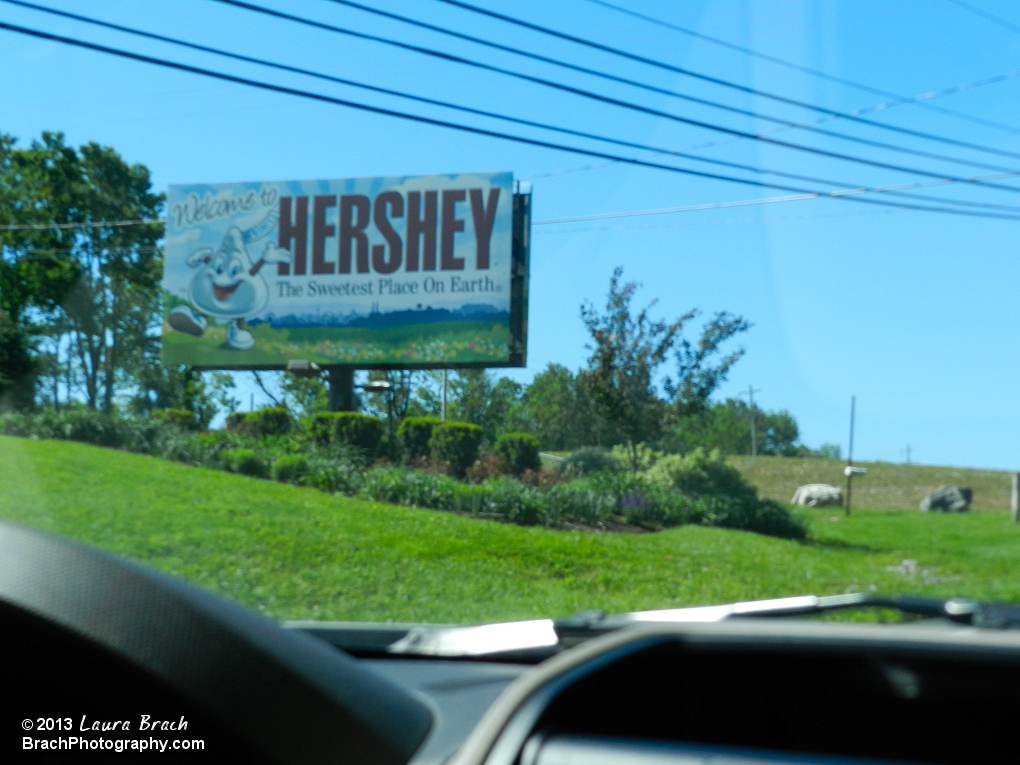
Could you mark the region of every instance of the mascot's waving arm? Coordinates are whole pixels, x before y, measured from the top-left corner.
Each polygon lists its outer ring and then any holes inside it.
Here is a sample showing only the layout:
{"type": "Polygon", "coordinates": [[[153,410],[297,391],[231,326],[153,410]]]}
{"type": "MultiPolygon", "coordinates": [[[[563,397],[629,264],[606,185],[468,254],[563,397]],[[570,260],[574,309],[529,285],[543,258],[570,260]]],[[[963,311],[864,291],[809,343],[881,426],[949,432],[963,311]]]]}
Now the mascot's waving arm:
{"type": "Polygon", "coordinates": [[[269,299],[269,286],[260,270],[264,264],[292,263],[292,253],[268,242],[259,260],[253,261],[248,252],[244,234],[236,227],[231,227],[218,250],[204,247],[194,251],[187,258],[187,266],[198,269],[188,288],[190,304],[174,307],[167,318],[172,329],[200,337],[206,332],[209,316],[226,325],[226,347],[236,350],[249,350],[255,346],[255,337],[244,325],[244,320],[257,314],[265,308],[269,299]]]}

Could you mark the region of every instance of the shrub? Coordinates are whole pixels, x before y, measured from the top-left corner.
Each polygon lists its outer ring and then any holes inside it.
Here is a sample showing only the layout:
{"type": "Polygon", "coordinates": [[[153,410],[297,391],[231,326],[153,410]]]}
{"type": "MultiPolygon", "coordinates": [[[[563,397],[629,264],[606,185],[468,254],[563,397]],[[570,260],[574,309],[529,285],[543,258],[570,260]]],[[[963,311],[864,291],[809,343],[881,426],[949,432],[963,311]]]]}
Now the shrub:
{"type": "Polygon", "coordinates": [[[697,448],[686,456],[670,455],[662,458],[643,475],[650,481],[665,488],[671,488],[693,497],[705,496],[730,498],[739,502],[753,501],[757,499],[757,488],[746,481],[737,469],[726,463],[717,449],[707,454],[703,449],[697,448]]]}
{"type": "Polygon", "coordinates": [[[455,479],[436,473],[427,473],[411,469],[398,468],[377,468],[366,473],[359,495],[365,498],[409,506],[428,508],[439,510],[452,510],[458,508],[458,483],[455,479]]]}
{"type": "Polygon", "coordinates": [[[305,484],[327,493],[342,493],[348,495],[356,495],[364,484],[364,471],[360,466],[348,461],[338,461],[331,459],[319,457],[310,459],[310,468],[305,480],[305,484]]]}
{"type": "Polygon", "coordinates": [[[244,448],[225,450],[220,455],[222,462],[227,469],[232,472],[250,476],[264,478],[268,476],[269,472],[266,462],[257,454],[253,450],[244,448]]]}
{"type": "Polygon", "coordinates": [[[431,417],[408,417],[403,420],[398,429],[398,436],[404,455],[405,461],[409,464],[419,457],[428,457],[430,453],[430,448],[429,444],[435,427],[443,422],[439,419],[431,417]]]}
{"type": "Polygon", "coordinates": [[[284,407],[268,407],[247,413],[240,425],[239,429],[248,435],[255,437],[286,435],[291,431],[293,423],[289,413],[284,407]]]}
{"type": "Polygon", "coordinates": [[[510,521],[524,525],[533,525],[538,524],[553,525],[557,512],[550,513],[547,498],[543,492],[528,486],[516,479],[504,476],[487,481],[484,486],[485,494],[481,505],[486,512],[498,514],[510,521]]]}
{"type": "Polygon", "coordinates": [[[52,428],[52,437],[109,447],[121,447],[124,441],[124,434],[119,422],[111,415],[81,406],[57,412],[50,410],[44,413],[44,420],[50,420],[46,424],[52,428]]]}
{"type": "Polygon", "coordinates": [[[501,458],[509,472],[516,476],[520,476],[525,470],[537,471],[541,470],[541,459],[539,453],[539,440],[530,434],[518,433],[509,433],[500,437],[497,441],[493,451],[501,458]]]}
{"type": "Polygon", "coordinates": [[[195,431],[199,429],[199,422],[195,415],[192,411],[185,409],[164,409],[151,412],[150,417],[159,423],[173,426],[183,430],[195,431]]]}
{"type": "Polygon", "coordinates": [[[312,420],[310,431],[314,440],[321,445],[333,443],[358,447],[371,455],[377,452],[383,433],[382,421],[376,417],[354,412],[322,412],[315,415],[312,420]]]}
{"type": "Polygon", "coordinates": [[[228,414],[225,421],[226,429],[231,431],[240,430],[247,416],[248,412],[233,412],[228,414]]]}
{"type": "Polygon", "coordinates": [[[638,471],[648,470],[656,464],[658,460],[664,456],[663,452],[656,451],[642,442],[633,446],[623,445],[614,446],[611,450],[610,454],[621,466],[638,471]]]}
{"type": "Polygon", "coordinates": [[[703,522],[709,525],[738,529],[787,538],[800,539],[806,537],[806,527],[802,520],[795,516],[784,506],[772,500],[759,498],[755,486],[747,482],[735,468],[724,461],[717,449],[707,454],[699,447],[686,456],[672,455],[664,457],[643,474],[650,482],[662,488],[675,490],[686,496],[700,500],[704,510],[703,522]]]}
{"type": "Polygon", "coordinates": [[[449,462],[451,474],[459,478],[464,478],[467,469],[477,460],[479,447],[483,436],[483,429],[479,426],[467,423],[449,422],[442,422],[434,427],[429,444],[432,459],[449,462]]]}
{"type": "Polygon", "coordinates": [[[382,422],[379,418],[354,412],[336,413],[333,436],[337,442],[357,447],[364,450],[371,455],[376,452],[383,432],[382,422]]]}
{"type": "Polygon", "coordinates": [[[0,414],[0,434],[12,436],[26,437],[37,435],[33,426],[33,418],[29,415],[21,413],[8,413],[4,414],[0,414]]]}
{"type": "Polygon", "coordinates": [[[303,455],[285,455],[277,459],[272,466],[272,475],[273,479],[281,482],[292,483],[298,483],[303,481],[310,471],[310,464],[308,458],[303,455]]]}
{"type": "Polygon", "coordinates": [[[622,468],[621,464],[614,458],[608,450],[600,447],[583,447],[571,453],[558,467],[558,471],[562,476],[575,477],[601,472],[619,472],[622,468]]]}
{"type": "Polygon", "coordinates": [[[332,440],[336,425],[336,420],[340,412],[317,412],[312,419],[309,428],[309,432],[313,440],[320,445],[324,445],[329,444],[332,440]]]}
{"type": "Polygon", "coordinates": [[[447,475],[451,474],[451,467],[449,462],[425,456],[414,458],[411,466],[416,470],[423,472],[447,475]]]}
{"type": "Polygon", "coordinates": [[[493,453],[489,453],[481,456],[471,467],[466,470],[466,478],[472,483],[481,483],[491,478],[495,478],[500,476],[507,472],[506,466],[501,457],[493,453]]]}
{"type": "Polygon", "coordinates": [[[786,507],[771,499],[758,498],[753,502],[735,502],[723,500],[709,503],[709,510],[704,521],[709,525],[737,529],[789,539],[804,539],[807,534],[807,526],[801,518],[795,515],[786,507]]]}

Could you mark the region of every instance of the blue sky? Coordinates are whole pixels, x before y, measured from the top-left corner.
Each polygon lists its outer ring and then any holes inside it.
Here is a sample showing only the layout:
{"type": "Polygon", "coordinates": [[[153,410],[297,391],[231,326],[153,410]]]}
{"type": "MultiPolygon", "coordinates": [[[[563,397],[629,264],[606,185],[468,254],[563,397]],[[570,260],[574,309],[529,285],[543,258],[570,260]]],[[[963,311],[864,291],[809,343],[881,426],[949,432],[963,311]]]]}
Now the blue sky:
{"type": "MultiPolygon", "coordinates": [[[[551,362],[581,367],[586,337],[577,312],[582,300],[601,301],[614,266],[642,285],[640,301],[657,298],[656,315],[672,317],[692,308],[741,313],[755,324],[742,341],[748,351],[721,393],[730,396],[753,383],[762,407],[788,409],[797,417],[805,444],[847,443],[850,395],[857,395],[856,458],[899,461],[908,442],[918,462],[1008,468],[1020,467],[1018,258],[1019,221],[963,217],[819,199],[656,215],[537,225],[533,228],[529,368],[510,373],[524,381],[551,362]]],[[[510,170],[533,183],[535,221],[773,197],[785,193],[612,163],[271,93],[0,31],[0,129],[28,141],[45,129],[64,131],[71,143],[100,142],[151,168],[157,188],[171,184],[510,170]]],[[[189,40],[400,90],[675,150],[689,148],[703,156],[868,186],[920,182],[918,175],[848,163],[714,133],[459,65],[274,19],[209,0],[74,3],[51,0],[50,5],[189,40]]],[[[973,0],[968,4],[1018,27],[1013,32],[950,0],[616,0],[618,4],[748,48],[898,95],[913,96],[1020,70],[1020,7],[1005,0],[973,0]]],[[[479,5],[746,86],[841,111],[873,107],[887,99],[660,28],[583,0],[475,0],[479,5]]],[[[465,32],[778,119],[805,123],[818,115],[507,25],[433,0],[366,0],[370,4],[465,32]]],[[[775,129],[768,122],[614,84],[401,25],[323,0],[262,0],[262,4],[323,21],[448,51],[696,119],[757,133],[775,129]]],[[[450,112],[97,29],[0,2],[0,20],[372,104],[582,146],[623,150],[450,112]]],[[[1019,77],[927,102],[1000,127],[903,104],[868,115],[877,121],[1020,154],[1019,77]]],[[[967,178],[993,172],[788,129],[775,138],[967,178]]],[[[926,141],[835,120],[826,129],[1000,167],[1020,167],[1020,160],[926,141]]],[[[924,193],[1020,206],[1020,180],[1014,193],[952,185],[924,193]]]]}

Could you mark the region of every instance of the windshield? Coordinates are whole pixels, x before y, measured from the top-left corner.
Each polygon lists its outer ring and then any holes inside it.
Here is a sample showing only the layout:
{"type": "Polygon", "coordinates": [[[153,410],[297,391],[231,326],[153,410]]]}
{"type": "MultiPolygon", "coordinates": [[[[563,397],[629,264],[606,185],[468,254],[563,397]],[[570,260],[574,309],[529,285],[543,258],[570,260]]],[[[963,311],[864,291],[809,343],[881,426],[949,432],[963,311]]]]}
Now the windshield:
{"type": "Polygon", "coordinates": [[[461,624],[692,607],[758,599],[869,593],[1017,600],[1019,425],[1014,399],[1020,124],[1014,109],[1020,12],[1005,0],[880,3],[702,0],[688,4],[630,0],[234,3],[187,0],[175,5],[0,1],[0,35],[6,72],[0,90],[0,517],[79,540],[174,575],[275,619],[461,624]]]}

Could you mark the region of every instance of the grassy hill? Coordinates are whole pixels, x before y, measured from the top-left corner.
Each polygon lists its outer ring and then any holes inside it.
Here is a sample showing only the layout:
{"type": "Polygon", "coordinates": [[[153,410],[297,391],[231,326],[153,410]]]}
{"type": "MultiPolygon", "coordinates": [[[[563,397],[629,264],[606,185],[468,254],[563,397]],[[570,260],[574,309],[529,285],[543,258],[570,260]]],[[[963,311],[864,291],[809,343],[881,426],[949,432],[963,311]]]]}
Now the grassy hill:
{"type": "Polygon", "coordinates": [[[867,589],[1019,600],[1020,530],[1001,512],[942,515],[869,510],[847,518],[832,510],[809,511],[813,539],[800,543],[722,529],[682,527],[655,534],[612,534],[525,528],[438,512],[390,506],[80,444],[0,437],[0,517],[68,535],[167,571],[282,620],[302,618],[458,622],[564,615],[590,608],[620,611],[810,593],[828,594],[867,589]],[[917,560],[917,568],[901,566],[903,559],[917,560]]]}
{"type": "MultiPolygon", "coordinates": [[[[972,510],[1009,511],[1011,480],[1009,472],[974,469],[872,462],[858,463],[869,471],[866,476],[853,481],[852,507],[909,510],[918,510],[918,504],[927,492],[941,485],[954,484],[969,486],[974,490],[972,510]]],[[[788,503],[797,487],[809,483],[828,483],[845,490],[844,460],[782,458],[778,457],[731,457],[727,460],[736,466],[751,482],[756,484],[763,495],[788,503]]]]}

